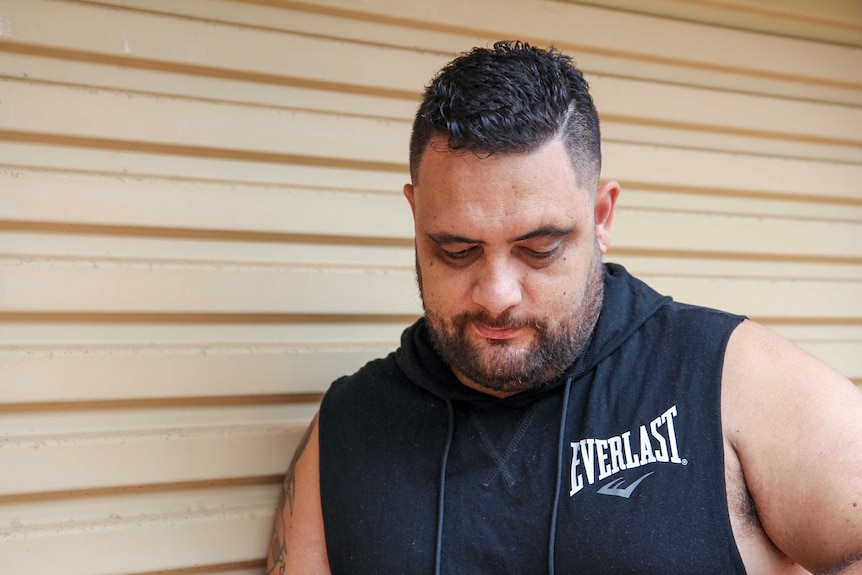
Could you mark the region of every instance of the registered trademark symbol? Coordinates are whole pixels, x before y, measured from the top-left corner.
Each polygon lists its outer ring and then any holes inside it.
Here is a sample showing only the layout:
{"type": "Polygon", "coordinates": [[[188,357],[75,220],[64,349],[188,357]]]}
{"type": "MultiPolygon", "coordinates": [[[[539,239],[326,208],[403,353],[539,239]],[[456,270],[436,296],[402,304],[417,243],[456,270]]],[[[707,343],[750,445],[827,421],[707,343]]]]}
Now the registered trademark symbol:
{"type": "Polygon", "coordinates": [[[681,462],[682,465],[688,465],[688,460],[686,459],[682,459],[681,462]]]}

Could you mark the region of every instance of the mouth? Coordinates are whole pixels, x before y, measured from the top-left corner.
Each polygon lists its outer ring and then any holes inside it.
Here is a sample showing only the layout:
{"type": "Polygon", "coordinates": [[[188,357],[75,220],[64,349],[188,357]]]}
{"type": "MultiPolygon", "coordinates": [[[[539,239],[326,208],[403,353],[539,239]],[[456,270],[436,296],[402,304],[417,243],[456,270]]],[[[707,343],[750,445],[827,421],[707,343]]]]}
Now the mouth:
{"type": "Polygon", "coordinates": [[[475,330],[484,338],[494,340],[506,340],[514,338],[520,333],[523,328],[519,327],[514,327],[500,328],[492,327],[478,323],[473,323],[475,330]]]}

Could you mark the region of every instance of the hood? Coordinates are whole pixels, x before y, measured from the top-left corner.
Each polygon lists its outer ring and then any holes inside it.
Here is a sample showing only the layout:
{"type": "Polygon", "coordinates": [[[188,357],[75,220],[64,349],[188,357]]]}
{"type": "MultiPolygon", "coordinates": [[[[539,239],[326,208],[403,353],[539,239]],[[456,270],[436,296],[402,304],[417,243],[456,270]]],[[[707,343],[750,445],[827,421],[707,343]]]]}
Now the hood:
{"type": "Polygon", "coordinates": [[[403,332],[400,347],[396,354],[396,359],[400,368],[414,383],[440,399],[451,401],[477,403],[492,402],[519,408],[558,391],[568,380],[574,382],[611,354],[664,305],[671,301],[670,297],[660,295],[617,264],[604,264],[604,296],[602,309],[596,325],[584,351],[560,376],[542,386],[504,398],[496,398],[463,385],[433,349],[429,338],[427,325],[423,317],[403,332]]]}

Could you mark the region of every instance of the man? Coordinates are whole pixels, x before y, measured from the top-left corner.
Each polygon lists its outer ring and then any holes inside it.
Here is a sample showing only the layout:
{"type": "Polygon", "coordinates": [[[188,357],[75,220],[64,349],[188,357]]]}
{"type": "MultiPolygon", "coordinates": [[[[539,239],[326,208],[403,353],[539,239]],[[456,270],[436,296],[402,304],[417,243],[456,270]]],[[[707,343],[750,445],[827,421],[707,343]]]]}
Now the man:
{"type": "Polygon", "coordinates": [[[659,295],[618,266],[600,262],[609,245],[619,184],[600,183],[599,121],[582,75],[562,53],[503,41],[490,49],[474,49],[446,66],[427,89],[413,125],[410,155],[411,181],[403,190],[414,215],[418,282],[426,316],[404,332],[399,350],[334,383],[296,452],[285,481],[269,555],[269,573],[592,573],[719,574],[862,573],[862,394],[845,378],[768,330],[736,315],[677,303],[659,295]]]}

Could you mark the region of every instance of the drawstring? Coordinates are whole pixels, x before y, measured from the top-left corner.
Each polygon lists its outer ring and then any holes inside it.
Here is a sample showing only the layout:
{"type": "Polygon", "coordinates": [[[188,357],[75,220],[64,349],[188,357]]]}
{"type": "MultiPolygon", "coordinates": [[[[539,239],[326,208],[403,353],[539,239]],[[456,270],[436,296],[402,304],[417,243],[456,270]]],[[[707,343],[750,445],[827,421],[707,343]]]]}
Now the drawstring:
{"type": "MultiPolygon", "coordinates": [[[[549,556],[548,571],[549,575],[555,575],[555,545],[557,521],[562,483],[562,474],[564,458],[564,440],[570,393],[575,374],[571,374],[567,379],[564,390],[558,439],[557,473],[552,510],[549,543],[549,556]]],[[[446,403],[448,415],[448,429],[441,464],[438,505],[436,543],[435,552],[435,575],[440,575],[442,566],[442,542],[444,519],[445,487],[448,459],[454,435],[455,418],[452,400],[446,399],[446,403]]]]}
{"type": "Polygon", "coordinates": [[[448,431],[441,464],[437,525],[435,557],[435,575],[440,575],[442,563],[442,544],[444,511],[444,504],[446,473],[448,458],[454,434],[454,426],[455,422],[453,405],[451,400],[447,399],[446,402],[448,413],[448,431]]]}
{"type": "Polygon", "coordinates": [[[556,485],[554,495],[554,500],[551,517],[551,527],[549,539],[549,554],[548,571],[549,575],[555,575],[555,543],[557,524],[557,519],[559,507],[560,492],[562,485],[562,472],[564,456],[564,438],[569,401],[569,397],[574,375],[570,375],[566,382],[563,398],[563,402],[558,439],[558,451],[556,485]]]}

